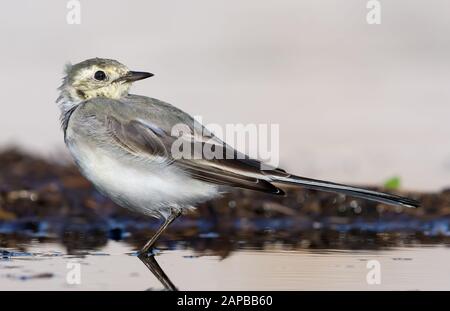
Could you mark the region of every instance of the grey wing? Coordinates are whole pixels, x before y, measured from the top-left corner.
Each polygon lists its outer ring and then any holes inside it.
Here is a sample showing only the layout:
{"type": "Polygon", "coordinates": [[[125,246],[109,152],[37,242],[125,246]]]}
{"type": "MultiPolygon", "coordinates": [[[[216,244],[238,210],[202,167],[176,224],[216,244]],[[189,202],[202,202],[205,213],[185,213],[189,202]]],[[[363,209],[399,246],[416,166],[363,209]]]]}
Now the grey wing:
{"type": "Polygon", "coordinates": [[[126,122],[122,122],[112,115],[107,115],[105,119],[106,123],[107,131],[115,143],[128,152],[138,157],[144,157],[148,156],[155,157],[169,157],[169,153],[164,144],[161,140],[160,136],[151,129],[143,125],[140,121],[132,120],[126,122]]]}
{"type": "MultiPolygon", "coordinates": [[[[149,158],[162,157],[168,165],[173,165],[178,167],[193,178],[219,185],[237,187],[261,191],[276,194],[285,194],[282,190],[272,184],[260,169],[260,163],[239,153],[206,130],[207,136],[198,138],[190,137],[183,137],[184,146],[190,146],[191,156],[183,157],[172,154],[173,143],[181,137],[174,137],[147,118],[137,117],[127,120],[112,112],[105,114],[105,123],[107,131],[115,143],[128,153],[140,158],[149,158]],[[209,148],[220,148],[224,156],[219,158],[206,159],[195,151],[204,150],[205,146],[209,148]],[[234,154],[232,159],[226,158],[226,154],[234,154]]],[[[194,125],[186,124],[192,131],[194,125]]],[[[282,172],[280,169],[274,172],[282,172]]]]}

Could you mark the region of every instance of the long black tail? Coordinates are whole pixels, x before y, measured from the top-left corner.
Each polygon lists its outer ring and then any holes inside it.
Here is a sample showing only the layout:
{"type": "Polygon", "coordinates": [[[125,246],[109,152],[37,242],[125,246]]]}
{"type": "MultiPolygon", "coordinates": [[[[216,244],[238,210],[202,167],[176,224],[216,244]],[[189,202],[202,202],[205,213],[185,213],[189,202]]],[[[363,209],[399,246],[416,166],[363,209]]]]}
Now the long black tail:
{"type": "Polygon", "coordinates": [[[419,202],[412,199],[385,193],[365,189],[341,184],[318,180],[297,176],[292,175],[288,176],[272,176],[274,182],[279,182],[289,184],[298,185],[308,189],[318,190],[330,192],[339,193],[370,200],[387,204],[397,206],[403,206],[411,208],[415,208],[420,206],[419,202]]]}

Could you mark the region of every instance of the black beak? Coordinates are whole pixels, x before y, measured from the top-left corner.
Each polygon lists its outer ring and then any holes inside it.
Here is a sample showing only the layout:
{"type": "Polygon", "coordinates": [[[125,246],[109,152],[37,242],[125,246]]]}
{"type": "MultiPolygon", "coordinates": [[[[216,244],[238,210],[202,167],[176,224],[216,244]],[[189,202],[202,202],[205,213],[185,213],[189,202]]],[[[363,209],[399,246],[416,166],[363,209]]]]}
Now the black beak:
{"type": "Polygon", "coordinates": [[[123,81],[128,82],[132,82],[148,78],[154,76],[154,74],[146,72],[129,71],[127,74],[115,80],[114,82],[119,82],[123,81]]]}

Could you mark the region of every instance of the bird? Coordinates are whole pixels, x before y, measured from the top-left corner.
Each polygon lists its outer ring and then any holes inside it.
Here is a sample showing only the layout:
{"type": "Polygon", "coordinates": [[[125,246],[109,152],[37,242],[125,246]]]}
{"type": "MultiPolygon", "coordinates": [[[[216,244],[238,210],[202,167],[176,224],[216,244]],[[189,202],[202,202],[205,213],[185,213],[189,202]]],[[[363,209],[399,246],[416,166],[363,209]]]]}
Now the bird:
{"type": "Polygon", "coordinates": [[[163,220],[162,224],[156,232],[139,251],[140,255],[149,253],[160,236],[175,219],[195,208],[198,204],[218,197],[234,188],[249,189],[275,195],[285,195],[284,186],[295,187],[338,193],[391,205],[415,208],[420,204],[413,199],[342,184],[298,176],[276,167],[262,167],[263,163],[236,150],[224,142],[187,113],[170,104],[151,97],[131,94],[129,90],[134,82],[152,77],[152,73],[132,70],[116,60],[104,58],[91,58],[73,65],[67,64],[57,100],[65,143],[81,173],[103,194],[119,205],[145,215],[163,220]],[[190,156],[180,157],[174,145],[182,140],[182,148],[191,149],[190,156]],[[197,153],[206,147],[224,157],[207,157],[197,153]],[[174,135],[173,128],[180,124],[184,126],[184,132],[174,135]]]}

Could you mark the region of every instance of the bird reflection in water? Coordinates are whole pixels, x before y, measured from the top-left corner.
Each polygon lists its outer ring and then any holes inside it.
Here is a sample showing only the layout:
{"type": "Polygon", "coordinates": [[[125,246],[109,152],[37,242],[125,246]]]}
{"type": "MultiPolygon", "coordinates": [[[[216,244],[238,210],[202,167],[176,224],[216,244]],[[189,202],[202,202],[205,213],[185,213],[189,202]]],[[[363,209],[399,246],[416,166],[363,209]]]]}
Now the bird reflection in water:
{"type": "Polygon", "coordinates": [[[174,285],[165,273],[156,260],[154,255],[148,254],[139,254],[138,257],[155,277],[159,280],[166,290],[171,291],[178,291],[177,287],[174,285]]]}

